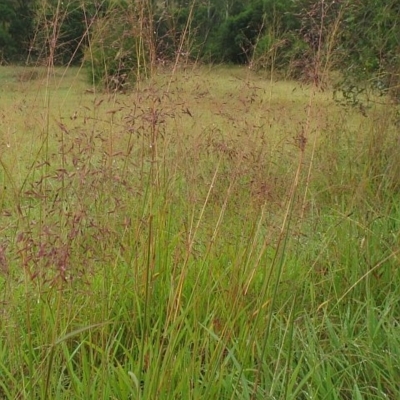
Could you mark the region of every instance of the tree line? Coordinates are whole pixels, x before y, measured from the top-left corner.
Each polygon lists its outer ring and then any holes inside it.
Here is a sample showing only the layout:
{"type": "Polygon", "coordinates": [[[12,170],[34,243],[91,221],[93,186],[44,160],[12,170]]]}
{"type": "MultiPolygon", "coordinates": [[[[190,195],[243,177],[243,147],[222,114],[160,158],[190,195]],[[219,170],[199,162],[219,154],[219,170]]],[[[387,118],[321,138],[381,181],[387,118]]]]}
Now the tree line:
{"type": "Polygon", "coordinates": [[[120,75],[128,75],[134,66],[137,71],[147,68],[145,63],[154,62],[166,63],[175,60],[177,55],[204,62],[242,64],[247,64],[259,69],[272,67],[292,77],[298,78],[305,75],[312,79],[319,79],[315,72],[330,68],[338,68],[356,76],[369,79],[372,75],[379,76],[385,87],[394,83],[389,81],[398,78],[400,62],[400,2],[396,0],[376,1],[372,0],[98,0],[0,0],[0,63],[33,62],[51,57],[54,64],[81,63],[89,54],[102,64],[114,61],[117,65],[108,65],[112,71],[118,70],[120,75]]]}

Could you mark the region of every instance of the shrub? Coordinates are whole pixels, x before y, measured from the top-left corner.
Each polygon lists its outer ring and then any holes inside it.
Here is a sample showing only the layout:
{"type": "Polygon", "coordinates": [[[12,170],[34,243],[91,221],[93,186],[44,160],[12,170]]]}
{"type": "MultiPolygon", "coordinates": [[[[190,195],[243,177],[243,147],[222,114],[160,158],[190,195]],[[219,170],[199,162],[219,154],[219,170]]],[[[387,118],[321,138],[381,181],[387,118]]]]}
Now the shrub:
{"type": "Polygon", "coordinates": [[[308,44],[303,40],[294,32],[287,32],[278,36],[271,32],[262,36],[255,47],[252,66],[256,69],[274,69],[285,72],[286,76],[297,79],[301,78],[310,63],[310,50],[308,44]]]}
{"type": "Polygon", "coordinates": [[[143,76],[147,76],[149,72],[150,58],[150,46],[144,28],[142,17],[137,11],[135,5],[128,5],[119,3],[108,10],[105,15],[98,19],[93,25],[90,36],[89,45],[85,52],[85,64],[88,70],[91,83],[98,85],[102,85],[106,90],[125,90],[143,76]]]}
{"type": "Polygon", "coordinates": [[[252,48],[262,28],[263,22],[263,15],[260,9],[257,13],[253,8],[249,8],[239,14],[228,18],[221,27],[219,34],[219,39],[220,53],[225,61],[236,63],[245,63],[250,60],[252,48]]]}

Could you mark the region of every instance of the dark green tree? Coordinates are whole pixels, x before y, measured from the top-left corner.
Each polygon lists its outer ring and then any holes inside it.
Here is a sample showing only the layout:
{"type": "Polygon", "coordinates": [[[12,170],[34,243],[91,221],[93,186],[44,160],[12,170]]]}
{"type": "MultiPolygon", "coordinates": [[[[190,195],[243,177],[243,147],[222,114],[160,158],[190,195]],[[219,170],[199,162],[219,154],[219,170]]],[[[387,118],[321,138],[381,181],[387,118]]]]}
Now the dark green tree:
{"type": "Polygon", "coordinates": [[[18,50],[16,53],[17,58],[22,61],[25,60],[30,50],[33,37],[34,33],[34,10],[35,2],[31,0],[19,0],[14,2],[15,6],[15,18],[11,22],[9,27],[9,31],[18,50]]]}
{"type": "Polygon", "coordinates": [[[50,59],[53,64],[76,64],[81,62],[83,58],[84,48],[87,43],[89,30],[94,21],[104,10],[107,6],[106,2],[99,3],[90,1],[74,0],[66,1],[52,0],[42,4],[36,8],[36,31],[34,47],[36,52],[37,57],[50,59]]]}
{"type": "Polygon", "coordinates": [[[15,13],[10,3],[10,2],[1,1],[0,6],[0,62],[3,62],[13,54],[15,50],[15,46],[14,45],[13,40],[9,32],[9,26],[12,19],[15,18],[15,13]]]}
{"type": "Polygon", "coordinates": [[[0,60],[7,62],[18,61],[22,61],[26,58],[30,48],[30,43],[33,37],[34,15],[33,9],[34,7],[34,2],[30,0],[0,0],[0,60]]]}
{"type": "MultiPolygon", "coordinates": [[[[237,63],[245,63],[254,59],[254,56],[260,57],[263,52],[267,53],[280,40],[283,33],[289,33],[293,38],[293,32],[297,30],[300,26],[298,17],[296,13],[297,7],[297,3],[290,0],[252,0],[244,2],[239,2],[232,0],[228,0],[218,7],[219,24],[217,29],[212,30],[206,49],[213,60],[237,63]],[[258,50],[259,54],[253,53],[258,50]]],[[[283,41],[288,45],[288,37],[283,41]]]]}

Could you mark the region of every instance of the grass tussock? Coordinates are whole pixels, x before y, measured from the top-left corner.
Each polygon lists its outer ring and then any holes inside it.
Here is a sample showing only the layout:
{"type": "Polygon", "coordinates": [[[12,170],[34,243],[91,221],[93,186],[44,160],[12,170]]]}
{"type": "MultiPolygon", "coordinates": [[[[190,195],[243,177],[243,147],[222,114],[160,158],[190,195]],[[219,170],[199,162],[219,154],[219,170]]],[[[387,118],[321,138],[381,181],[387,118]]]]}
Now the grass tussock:
{"type": "MultiPolygon", "coordinates": [[[[274,83],[241,68],[198,69],[157,75],[128,94],[110,94],[87,90],[81,72],[72,68],[45,74],[45,80],[27,87],[25,82],[4,79],[6,91],[1,93],[0,146],[0,315],[0,397],[8,399],[104,398],[135,399],[306,399],[316,398],[397,399],[400,394],[398,384],[400,351],[399,320],[399,227],[400,223],[398,134],[395,109],[377,105],[365,115],[338,107],[328,90],[322,93],[292,82],[274,83]]],[[[9,68],[2,68],[2,76],[12,75],[9,68]]]]}

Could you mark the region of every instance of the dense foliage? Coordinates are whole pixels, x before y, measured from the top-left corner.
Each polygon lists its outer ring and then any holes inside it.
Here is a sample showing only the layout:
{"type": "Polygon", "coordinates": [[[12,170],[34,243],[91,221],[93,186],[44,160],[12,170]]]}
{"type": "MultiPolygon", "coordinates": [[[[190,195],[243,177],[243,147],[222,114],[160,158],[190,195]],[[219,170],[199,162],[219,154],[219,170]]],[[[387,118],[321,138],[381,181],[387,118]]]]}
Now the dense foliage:
{"type": "MultiPolygon", "coordinates": [[[[0,0],[0,56],[2,62],[26,61],[28,53],[35,60],[46,57],[58,64],[80,63],[90,43],[90,35],[98,39],[98,26],[109,9],[129,5],[137,9],[137,18],[122,23],[114,12],[107,17],[111,25],[118,28],[102,31],[104,41],[118,45],[113,36],[123,35],[130,23],[135,24],[130,28],[139,38],[146,34],[147,52],[154,52],[154,59],[164,62],[173,61],[177,55],[184,55],[188,58],[201,59],[205,62],[222,62],[238,64],[250,64],[257,68],[278,69],[295,78],[307,76],[315,80],[315,63],[331,68],[340,67],[345,75],[363,79],[375,77],[383,88],[398,87],[400,36],[398,17],[400,13],[400,3],[395,0],[380,2],[372,0],[363,1],[281,0],[207,0],[199,1],[187,0],[139,2],[120,1],[96,2],[81,0],[40,2],[36,0],[0,0]],[[152,29],[150,35],[142,30],[143,25],[152,29]],[[141,8],[146,8],[146,13],[141,12],[141,8]],[[110,20],[114,15],[115,21],[110,20]]],[[[122,52],[129,51],[123,39],[122,52]]]]}
{"type": "Polygon", "coordinates": [[[34,29],[34,13],[33,11],[34,1],[30,0],[0,0],[0,63],[12,60],[16,61],[26,58],[29,52],[31,42],[33,37],[34,29]]]}
{"type": "Polygon", "coordinates": [[[148,31],[151,26],[140,23],[140,14],[134,4],[122,3],[110,6],[103,14],[97,16],[91,30],[90,41],[90,46],[87,46],[85,57],[85,62],[88,68],[90,78],[93,83],[102,85],[110,90],[125,90],[131,83],[135,82],[140,74],[146,74],[150,58],[150,52],[148,42],[148,31]]]}
{"type": "Polygon", "coordinates": [[[373,84],[381,91],[390,93],[396,100],[400,100],[400,3],[394,0],[381,2],[370,0],[363,1],[359,0],[350,3],[345,11],[342,30],[341,45],[346,57],[345,65],[349,76],[364,80],[372,78],[373,84]]]}

